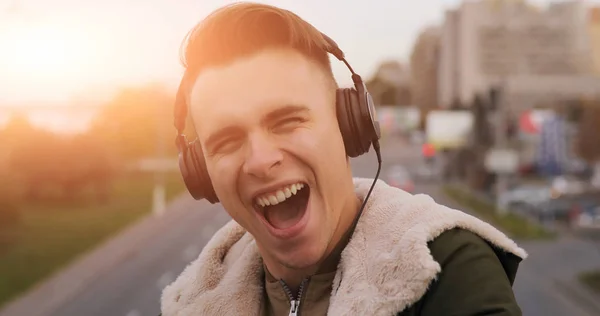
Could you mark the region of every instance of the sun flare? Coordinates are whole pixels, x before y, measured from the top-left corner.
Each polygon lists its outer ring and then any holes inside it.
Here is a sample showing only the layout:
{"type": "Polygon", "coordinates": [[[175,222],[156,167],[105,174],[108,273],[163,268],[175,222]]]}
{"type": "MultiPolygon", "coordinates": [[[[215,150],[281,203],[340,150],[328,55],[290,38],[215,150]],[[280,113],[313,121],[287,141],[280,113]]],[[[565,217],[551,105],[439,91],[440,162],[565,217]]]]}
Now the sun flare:
{"type": "Polygon", "coordinates": [[[94,61],[94,50],[91,41],[85,35],[83,30],[58,23],[28,24],[22,23],[18,24],[14,23],[0,31],[0,65],[3,75],[16,81],[38,83],[47,83],[55,86],[67,84],[81,79],[94,61]]]}

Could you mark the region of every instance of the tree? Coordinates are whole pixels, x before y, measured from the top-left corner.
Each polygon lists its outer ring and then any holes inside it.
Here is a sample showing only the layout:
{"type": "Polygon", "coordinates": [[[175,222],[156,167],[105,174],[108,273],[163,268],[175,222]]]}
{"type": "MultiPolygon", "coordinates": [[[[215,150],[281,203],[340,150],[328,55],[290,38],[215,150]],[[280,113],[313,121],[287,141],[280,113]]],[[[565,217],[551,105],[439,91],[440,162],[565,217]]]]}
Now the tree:
{"type": "Polygon", "coordinates": [[[4,252],[11,243],[13,241],[14,235],[10,233],[10,228],[18,224],[20,219],[20,205],[21,199],[19,187],[14,179],[7,169],[0,169],[0,255],[4,252]]]}
{"type": "Polygon", "coordinates": [[[408,76],[408,73],[400,63],[396,61],[386,61],[381,63],[374,75],[374,76],[365,82],[368,90],[372,96],[376,105],[392,105],[405,106],[410,105],[411,99],[408,76]]]}
{"type": "MultiPolygon", "coordinates": [[[[157,141],[159,137],[167,137],[167,144],[171,144],[175,136],[172,120],[173,100],[172,96],[159,86],[150,85],[145,87],[124,89],[105,105],[93,123],[90,132],[98,137],[98,141],[103,142],[106,146],[114,151],[117,157],[126,161],[136,160],[140,158],[154,155],[157,150],[157,141]]],[[[171,155],[175,153],[175,146],[165,146],[171,155]]]]}
{"type": "Polygon", "coordinates": [[[17,222],[19,215],[19,204],[21,196],[20,187],[13,174],[10,173],[8,169],[0,169],[0,231],[7,226],[17,222]]]}
{"type": "Polygon", "coordinates": [[[88,133],[76,135],[60,135],[34,127],[23,116],[15,116],[7,125],[6,129],[2,132],[2,136],[11,142],[3,143],[6,154],[5,161],[0,167],[0,172],[4,170],[11,173],[5,177],[11,177],[12,187],[22,186],[25,196],[28,200],[48,199],[47,192],[61,190],[64,198],[71,200],[78,197],[83,188],[91,185],[96,188],[97,196],[102,200],[106,200],[110,183],[114,175],[114,169],[109,150],[99,139],[92,134],[88,133]]]}
{"type": "Polygon", "coordinates": [[[28,141],[36,137],[38,129],[33,126],[26,115],[21,113],[14,113],[10,118],[1,133],[2,139],[2,145],[4,149],[10,150],[16,143],[21,142],[28,141]]]}
{"type": "Polygon", "coordinates": [[[97,136],[90,133],[85,133],[62,140],[60,160],[69,167],[62,169],[57,184],[62,188],[65,198],[73,200],[79,197],[83,189],[87,187],[93,187],[98,201],[103,202],[107,202],[109,195],[109,190],[117,170],[113,159],[109,151],[99,139],[97,136]]]}
{"type": "Polygon", "coordinates": [[[54,169],[61,164],[54,159],[60,151],[58,145],[58,139],[54,134],[37,128],[32,125],[24,115],[17,114],[11,118],[3,132],[4,137],[10,141],[4,144],[6,151],[6,161],[5,166],[10,171],[11,175],[17,178],[22,182],[27,199],[37,199],[46,183],[50,182],[58,177],[54,169]]]}

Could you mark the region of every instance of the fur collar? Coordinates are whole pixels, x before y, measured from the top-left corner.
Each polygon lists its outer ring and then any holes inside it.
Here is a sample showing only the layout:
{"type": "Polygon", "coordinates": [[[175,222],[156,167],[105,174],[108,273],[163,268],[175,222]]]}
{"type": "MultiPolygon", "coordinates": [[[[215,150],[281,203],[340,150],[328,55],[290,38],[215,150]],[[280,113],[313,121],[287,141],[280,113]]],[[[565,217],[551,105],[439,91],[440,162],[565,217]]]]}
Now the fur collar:
{"type": "MultiPolygon", "coordinates": [[[[462,212],[438,204],[427,195],[412,195],[389,186],[382,181],[378,181],[369,199],[352,237],[342,254],[333,286],[328,315],[392,315],[415,303],[425,294],[430,283],[442,269],[431,255],[427,243],[447,230],[458,227],[470,230],[502,249],[525,259],[527,254],[505,235],[490,225],[462,212]]],[[[218,231],[205,247],[197,260],[190,264],[178,278],[162,292],[162,316],[221,315],[258,315],[263,293],[263,276],[262,261],[253,237],[235,222],[231,221],[218,231]]],[[[362,199],[367,193],[373,180],[355,178],[356,194],[362,199]]]]}

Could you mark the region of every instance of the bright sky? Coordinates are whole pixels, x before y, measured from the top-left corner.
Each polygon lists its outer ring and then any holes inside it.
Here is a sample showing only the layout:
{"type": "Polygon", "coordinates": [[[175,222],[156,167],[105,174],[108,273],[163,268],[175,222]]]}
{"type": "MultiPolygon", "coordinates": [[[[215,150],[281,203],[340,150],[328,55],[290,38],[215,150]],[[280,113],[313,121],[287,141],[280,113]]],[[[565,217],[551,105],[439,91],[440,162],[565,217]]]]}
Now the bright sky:
{"type": "MultiPolygon", "coordinates": [[[[218,7],[236,1],[218,0],[107,0],[102,1],[82,0],[0,0],[0,105],[30,103],[60,103],[75,99],[87,100],[105,97],[106,92],[117,86],[159,81],[175,86],[182,71],[179,61],[179,46],[187,31],[206,15],[218,7]]],[[[444,10],[457,4],[460,0],[373,0],[369,1],[343,0],[267,0],[261,1],[292,10],[337,41],[355,69],[365,77],[372,74],[379,62],[386,59],[407,60],[415,38],[423,27],[441,22],[444,10]]],[[[346,69],[339,63],[333,63],[336,77],[343,86],[350,82],[346,69]]],[[[531,1],[543,3],[549,0],[531,1]]]]}

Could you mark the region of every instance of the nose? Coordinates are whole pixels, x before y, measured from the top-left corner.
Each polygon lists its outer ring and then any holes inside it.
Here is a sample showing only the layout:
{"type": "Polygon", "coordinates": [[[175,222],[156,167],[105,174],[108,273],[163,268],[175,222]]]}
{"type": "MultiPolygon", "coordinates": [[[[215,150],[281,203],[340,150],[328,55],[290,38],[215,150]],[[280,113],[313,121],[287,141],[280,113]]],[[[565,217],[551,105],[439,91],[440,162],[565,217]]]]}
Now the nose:
{"type": "Polygon", "coordinates": [[[253,135],[250,139],[248,143],[246,158],[243,167],[243,171],[247,174],[260,178],[269,177],[276,166],[280,165],[283,159],[283,154],[272,140],[265,136],[261,135],[253,135]]]}

